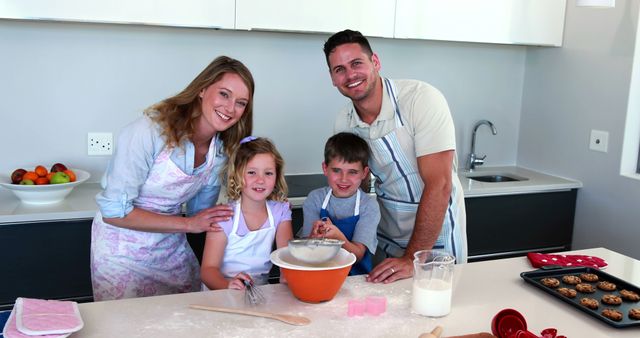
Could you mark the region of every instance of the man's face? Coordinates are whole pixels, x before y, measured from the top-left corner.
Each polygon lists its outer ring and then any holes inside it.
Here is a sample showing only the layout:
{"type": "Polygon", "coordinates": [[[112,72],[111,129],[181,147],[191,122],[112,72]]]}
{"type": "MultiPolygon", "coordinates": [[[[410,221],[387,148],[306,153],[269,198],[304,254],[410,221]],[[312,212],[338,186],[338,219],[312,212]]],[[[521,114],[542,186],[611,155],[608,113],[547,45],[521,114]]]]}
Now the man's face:
{"type": "Polygon", "coordinates": [[[356,102],[368,98],[373,92],[380,68],[380,61],[375,53],[370,58],[357,43],[348,43],[336,47],[329,55],[329,67],[333,85],[345,96],[356,102]]]}

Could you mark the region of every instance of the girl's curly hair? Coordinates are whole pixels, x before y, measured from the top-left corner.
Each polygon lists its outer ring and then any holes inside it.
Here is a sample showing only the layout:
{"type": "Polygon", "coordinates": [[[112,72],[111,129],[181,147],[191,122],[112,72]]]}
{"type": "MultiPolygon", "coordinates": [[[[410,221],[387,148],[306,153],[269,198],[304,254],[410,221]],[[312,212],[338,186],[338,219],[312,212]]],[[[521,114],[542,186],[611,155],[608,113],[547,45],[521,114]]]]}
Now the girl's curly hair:
{"type": "Polygon", "coordinates": [[[228,162],[227,179],[227,196],[229,200],[237,200],[241,197],[241,193],[245,183],[243,178],[244,172],[249,161],[255,156],[259,154],[269,154],[273,156],[276,166],[276,183],[274,189],[267,199],[281,202],[286,200],[288,192],[288,188],[284,176],[284,160],[274,145],[269,139],[260,137],[248,142],[240,144],[228,162]]]}

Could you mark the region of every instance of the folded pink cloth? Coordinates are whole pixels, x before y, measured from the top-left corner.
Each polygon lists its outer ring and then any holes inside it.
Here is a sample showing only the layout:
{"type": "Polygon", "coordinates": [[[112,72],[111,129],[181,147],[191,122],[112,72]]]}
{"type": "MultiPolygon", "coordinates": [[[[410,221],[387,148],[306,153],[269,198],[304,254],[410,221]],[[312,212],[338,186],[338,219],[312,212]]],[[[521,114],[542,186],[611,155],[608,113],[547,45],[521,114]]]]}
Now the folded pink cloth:
{"type": "Polygon", "coordinates": [[[76,302],[68,301],[45,300],[26,298],[17,298],[15,305],[5,326],[3,333],[7,338],[16,337],[31,337],[35,336],[42,337],[65,337],[72,333],[81,329],[84,325],[76,302]]]}
{"type": "Polygon", "coordinates": [[[35,336],[33,335],[28,335],[23,333],[17,329],[16,322],[16,308],[15,305],[5,325],[2,333],[4,338],[32,338],[36,337],[43,338],[63,338],[68,337],[71,333],[62,334],[42,335],[35,336]]]}
{"type": "Polygon", "coordinates": [[[593,256],[581,255],[544,254],[529,252],[527,256],[533,267],[539,268],[543,266],[552,265],[558,265],[566,267],[577,266],[592,267],[598,269],[609,265],[601,258],[593,256]]]}

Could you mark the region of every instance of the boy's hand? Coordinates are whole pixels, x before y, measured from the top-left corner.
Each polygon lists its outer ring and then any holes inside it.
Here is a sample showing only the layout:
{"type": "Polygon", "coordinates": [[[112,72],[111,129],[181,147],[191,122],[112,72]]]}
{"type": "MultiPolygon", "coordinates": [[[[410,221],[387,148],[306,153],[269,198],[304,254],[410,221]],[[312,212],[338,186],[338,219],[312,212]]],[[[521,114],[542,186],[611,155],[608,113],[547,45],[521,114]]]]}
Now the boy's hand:
{"type": "Polygon", "coordinates": [[[324,217],[324,219],[313,222],[313,227],[311,232],[310,237],[315,238],[321,238],[324,236],[325,238],[347,241],[346,237],[339,228],[332,223],[330,219],[324,217]]]}

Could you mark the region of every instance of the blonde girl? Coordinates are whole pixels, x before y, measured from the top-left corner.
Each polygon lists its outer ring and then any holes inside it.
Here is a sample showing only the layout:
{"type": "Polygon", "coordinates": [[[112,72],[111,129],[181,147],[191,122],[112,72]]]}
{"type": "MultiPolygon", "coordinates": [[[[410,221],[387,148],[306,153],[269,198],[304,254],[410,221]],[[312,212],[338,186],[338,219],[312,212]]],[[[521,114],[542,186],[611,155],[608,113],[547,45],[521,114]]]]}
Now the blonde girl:
{"type": "Polygon", "coordinates": [[[284,162],[273,143],[267,139],[250,136],[243,139],[235,154],[230,158],[227,179],[227,193],[234,211],[234,216],[231,220],[219,223],[224,231],[207,233],[201,269],[202,282],[209,289],[243,289],[246,282],[258,284],[266,284],[271,267],[270,256],[274,240],[278,248],[286,246],[292,237],[291,210],[288,202],[286,202],[287,188],[283,173],[284,162]]]}

